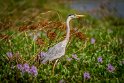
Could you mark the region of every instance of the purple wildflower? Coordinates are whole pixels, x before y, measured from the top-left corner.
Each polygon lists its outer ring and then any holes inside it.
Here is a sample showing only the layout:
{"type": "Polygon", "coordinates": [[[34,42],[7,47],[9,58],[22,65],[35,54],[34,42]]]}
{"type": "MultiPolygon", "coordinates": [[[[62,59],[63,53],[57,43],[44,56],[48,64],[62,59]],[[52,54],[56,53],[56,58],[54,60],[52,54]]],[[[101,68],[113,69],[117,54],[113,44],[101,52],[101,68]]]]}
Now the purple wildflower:
{"type": "Polygon", "coordinates": [[[47,55],[45,52],[40,52],[39,55],[41,57],[43,57],[47,55]]]}
{"type": "Polygon", "coordinates": [[[79,59],[76,54],[72,54],[72,58],[75,58],[73,59],[79,60],[79,59]]]}
{"type": "Polygon", "coordinates": [[[94,39],[96,38],[91,38],[91,44],[94,44],[96,40],[94,39]]]}
{"type": "Polygon", "coordinates": [[[23,68],[22,64],[17,64],[17,68],[21,71],[23,70],[23,68]]]}
{"type": "Polygon", "coordinates": [[[107,70],[110,72],[112,72],[116,69],[110,64],[108,64],[107,70]]]}
{"type": "Polygon", "coordinates": [[[60,83],[65,83],[65,79],[64,81],[63,79],[58,82],[60,83]]]}
{"type": "Polygon", "coordinates": [[[29,33],[29,36],[34,40],[32,41],[36,41],[38,37],[39,37],[41,32],[36,32],[38,33],[33,34],[35,33],[29,33]]]}
{"type": "Polygon", "coordinates": [[[90,74],[88,72],[84,72],[84,79],[90,79],[90,74]]]}
{"type": "Polygon", "coordinates": [[[8,52],[6,53],[9,58],[12,58],[13,56],[12,52],[8,52]]]}
{"type": "Polygon", "coordinates": [[[25,72],[29,72],[30,69],[29,64],[25,63],[23,66],[25,72]]]}
{"type": "Polygon", "coordinates": [[[67,58],[67,62],[68,60],[69,62],[73,59],[71,58],[67,58]]]}
{"type": "Polygon", "coordinates": [[[30,73],[35,76],[39,75],[38,74],[37,69],[35,66],[32,66],[30,70],[30,73]]]}
{"type": "Polygon", "coordinates": [[[98,62],[102,63],[103,61],[102,62],[102,57],[98,57],[98,60],[97,58],[98,62]]]}

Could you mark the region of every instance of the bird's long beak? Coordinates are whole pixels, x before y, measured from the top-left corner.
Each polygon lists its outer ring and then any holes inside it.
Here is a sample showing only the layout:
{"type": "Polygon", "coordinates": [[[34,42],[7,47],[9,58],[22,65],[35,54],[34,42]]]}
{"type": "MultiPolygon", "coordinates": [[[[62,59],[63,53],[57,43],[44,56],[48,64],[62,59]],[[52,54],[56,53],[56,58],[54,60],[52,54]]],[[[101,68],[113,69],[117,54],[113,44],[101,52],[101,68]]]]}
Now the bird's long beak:
{"type": "Polygon", "coordinates": [[[76,18],[85,17],[85,15],[76,15],[76,18]]]}

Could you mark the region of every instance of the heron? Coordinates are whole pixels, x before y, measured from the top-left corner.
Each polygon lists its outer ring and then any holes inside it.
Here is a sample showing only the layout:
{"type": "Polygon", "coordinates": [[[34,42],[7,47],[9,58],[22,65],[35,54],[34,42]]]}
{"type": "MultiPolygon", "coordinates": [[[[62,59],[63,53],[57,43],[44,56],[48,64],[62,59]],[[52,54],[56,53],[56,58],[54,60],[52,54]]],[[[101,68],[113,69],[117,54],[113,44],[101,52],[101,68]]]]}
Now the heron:
{"type": "Polygon", "coordinates": [[[56,62],[54,63],[53,70],[54,70],[55,65],[60,57],[64,56],[65,54],[66,46],[69,41],[70,33],[70,25],[69,24],[72,19],[76,18],[85,17],[85,15],[69,14],[71,15],[68,15],[66,22],[66,35],[65,39],[52,47],[48,49],[48,50],[44,55],[42,58],[42,63],[46,63],[48,61],[52,61],[56,59],[56,62]]]}

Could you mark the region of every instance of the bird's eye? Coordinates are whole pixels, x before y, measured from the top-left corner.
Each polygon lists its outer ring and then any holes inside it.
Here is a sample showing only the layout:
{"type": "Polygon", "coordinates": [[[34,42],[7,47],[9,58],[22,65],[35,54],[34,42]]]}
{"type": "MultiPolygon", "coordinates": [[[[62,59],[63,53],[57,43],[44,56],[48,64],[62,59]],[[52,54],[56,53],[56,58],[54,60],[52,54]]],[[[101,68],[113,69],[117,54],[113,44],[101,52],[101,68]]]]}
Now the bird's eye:
{"type": "Polygon", "coordinates": [[[74,16],[74,14],[70,14],[67,16],[74,16]]]}

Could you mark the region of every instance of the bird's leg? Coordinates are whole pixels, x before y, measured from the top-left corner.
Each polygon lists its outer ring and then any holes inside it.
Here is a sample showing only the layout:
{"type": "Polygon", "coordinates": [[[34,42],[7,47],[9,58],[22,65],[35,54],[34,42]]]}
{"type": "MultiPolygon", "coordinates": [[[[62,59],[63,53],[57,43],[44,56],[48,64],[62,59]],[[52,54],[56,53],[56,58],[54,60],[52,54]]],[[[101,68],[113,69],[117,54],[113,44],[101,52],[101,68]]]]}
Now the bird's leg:
{"type": "Polygon", "coordinates": [[[54,76],[54,72],[55,66],[59,59],[57,59],[54,64],[53,66],[52,73],[54,76]]]}

